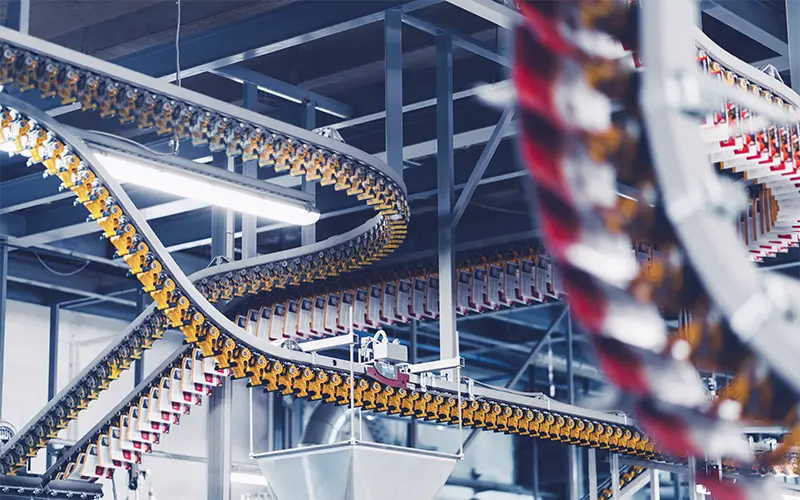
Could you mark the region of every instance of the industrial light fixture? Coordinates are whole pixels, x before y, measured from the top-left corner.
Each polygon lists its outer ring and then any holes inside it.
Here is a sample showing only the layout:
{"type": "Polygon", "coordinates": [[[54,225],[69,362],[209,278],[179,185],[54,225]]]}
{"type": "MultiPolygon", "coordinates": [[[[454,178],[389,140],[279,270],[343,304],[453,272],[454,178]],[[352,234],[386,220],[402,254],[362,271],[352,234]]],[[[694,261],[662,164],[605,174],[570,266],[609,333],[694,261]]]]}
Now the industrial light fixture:
{"type": "MultiPolygon", "coordinates": [[[[173,168],[167,169],[141,162],[133,161],[122,156],[95,151],[95,156],[109,174],[121,183],[128,183],[220,207],[288,224],[303,226],[316,223],[320,217],[319,213],[304,206],[274,197],[270,197],[248,189],[238,187],[231,183],[215,182],[211,179],[201,175],[173,168]]],[[[13,155],[17,150],[16,145],[11,141],[0,143],[0,151],[13,155]]]]}
{"type": "Polygon", "coordinates": [[[247,189],[238,189],[234,184],[219,182],[201,175],[172,168],[167,169],[103,152],[95,152],[95,156],[109,174],[122,183],[129,183],[181,197],[195,200],[221,207],[289,224],[304,226],[316,223],[320,217],[319,213],[304,206],[261,194],[247,189]]]}

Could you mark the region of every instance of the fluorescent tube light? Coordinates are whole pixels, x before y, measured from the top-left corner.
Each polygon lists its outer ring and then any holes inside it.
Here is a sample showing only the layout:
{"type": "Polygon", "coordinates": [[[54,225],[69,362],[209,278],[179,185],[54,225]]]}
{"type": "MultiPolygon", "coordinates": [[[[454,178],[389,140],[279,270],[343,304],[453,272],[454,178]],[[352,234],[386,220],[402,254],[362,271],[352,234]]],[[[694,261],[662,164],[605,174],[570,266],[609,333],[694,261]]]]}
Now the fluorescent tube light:
{"type": "Polygon", "coordinates": [[[142,162],[133,161],[118,155],[112,155],[102,152],[95,152],[95,156],[109,173],[121,183],[129,183],[181,197],[200,201],[208,204],[289,224],[304,226],[316,223],[320,219],[320,214],[303,206],[243,189],[237,189],[234,185],[188,172],[183,172],[175,168],[162,168],[142,162]]]}
{"type": "Polygon", "coordinates": [[[231,472],[230,479],[232,483],[245,484],[249,485],[266,487],[268,483],[266,479],[263,476],[254,474],[235,472],[231,472]]]}

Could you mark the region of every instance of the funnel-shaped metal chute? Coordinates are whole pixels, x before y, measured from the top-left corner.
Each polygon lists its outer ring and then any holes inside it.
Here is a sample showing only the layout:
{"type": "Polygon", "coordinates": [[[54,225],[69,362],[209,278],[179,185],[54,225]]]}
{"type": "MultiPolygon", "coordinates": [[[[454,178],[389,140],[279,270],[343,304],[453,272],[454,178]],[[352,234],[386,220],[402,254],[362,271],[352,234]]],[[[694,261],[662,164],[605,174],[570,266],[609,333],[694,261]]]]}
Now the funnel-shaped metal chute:
{"type": "Polygon", "coordinates": [[[313,446],[255,455],[261,470],[277,500],[433,500],[450,475],[458,460],[458,456],[381,444],[356,442],[313,446]]]}

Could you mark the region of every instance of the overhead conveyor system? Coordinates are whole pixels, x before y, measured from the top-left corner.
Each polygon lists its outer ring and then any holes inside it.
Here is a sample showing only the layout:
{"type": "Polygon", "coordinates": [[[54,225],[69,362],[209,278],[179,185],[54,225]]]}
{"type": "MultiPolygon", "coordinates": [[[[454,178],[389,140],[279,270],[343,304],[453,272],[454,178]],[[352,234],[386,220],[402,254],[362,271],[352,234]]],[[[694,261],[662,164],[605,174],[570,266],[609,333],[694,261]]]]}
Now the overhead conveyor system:
{"type": "MultiPolygon", "coordinates": [[[[415,372],[403,366],[385,373],[372,366],[291,347],[317,338],[419,319],[438,319],[438,271],[425,265],[363,271],[399,246],[405,237],[410,213],[402,174],[357,148],[7,29],[0,29],[0,82],[79,104],[82,109],[193,143],[343,192],[374,208],[375,215],[348,232],[299,248],[211,267],[186,277],[97,154],[112,150],[153,165],[161,164],[234,183],[230,176],[173,158],[155,157],[112,139],[63,126],[54,118],[13,96],[0,93],[0,144],[30,158],[30,166],[58,178],[88,212],[154,302],[0,451],[0,474],[14,474],[169,329],[180,330],[187,341],[45,473],[41,487],[68,478],[94,480],[127,463],[134,463],[213,389],[232,377],[272,392],[334,404],[353,402],[363,409],[601,449],[658,461],[681,461],[702,451],[725,458],[725,470],[767,466],[751,457],[738,425],[718,418],[723,410],[701,390],[695,367],[743,373],[721,400],[745,404],[762,387],[800,387],[788,374],[787,355],[759,343],[765,324],[751,324],[738,313],[741,305],[767,315],[783,331],[790,322],[745,267],[724,268],[730,281],[721,285],[706,271],[761,258],[780,252],[797,242],[796,166],[800,156],[797,126],[772,126],[760,118],[778,116],[767,102],[795,108],[800,98],[780,83],[736,60],[698,32],[689,42],[697,62],[723,83],[734,83],[752,92],[746,109],[727,105],[706,117],[701,152],[757,186],[741,218],[735,207],[713,206],[729,215],[728,226],[706,228],[704,247],[716,247],[715,236],[730,244],[724,262],[710,262],[695,233],[683,233],[684,210],[698,210],[706,201],[676,207],[667,196],[665,167],[649,156],[673,144],[654,134],[655,111],[639,101],[639,76],[620,40],[639,57],[637,12],[621,1],[566,2],[548,11],[535,3],[521,3],[522,14],[485,0],[476,0],[489,18],[507,28],[519,23],[515,78],[520,100],[524,156],[536,181],[548,251],[525,243],[468,255],[455,265],[455,308],[464,315],[564,298],[594,338],[601,364],[611,379],[639,400],[637,423],[625,415],[588,410],[545,397],[415,372]],[[567,101],[588,98],[601,112],[584,115],[556,106],[556,96],[567,101]],[[766,378],[747,370],[755,357],[744,344],[756,340],[753,348],[776,368],[766,378]],[[635,200],[617,197],[616,180],[632,185],[640,195],[635,200]],[[553,91],[577,75],[585,86],[560,95],[553,91]],[[608,194],[587,191],[588,168],[608,194]],[[585,16],[580,27],[564,25],[573,8],[585,16]],[[680,317],[680,329],[671,335],[661,316],[680,317]],[[609,113],[621,103],[625,107],[622,123],[609,113]],[[759,290],[751,296],[731,297],[735,290],[759,290]]],[[[252,182],[248,187],[303,206],[308,200],[302,193],[252,182]]],[[[647,73],[663,63],[645,43],[644,99],[656,88],[647,73]]],[[[740,188],[731,182],[697,195],[726,197],[740,188]]],[[[763,415],[745,410],[742,419],[758,421],[763,415]]],[[[696,115],[684,130],[698,136],[696,115]]]]}
{"type": "Polygon", "coordinates": [[[196,354],[215,358],[218,366],[238,378],[248,378],[251,384],[306,397],[333,399],[353,383],[346,373],[352,369],[360,401],[374,406],[373,398],[396,400],[395,407],[373,406],[382,411],[395,411],[399,405],[410,405],[403,411],[414,416],[452,422],[453,413],[463,412],[474,427],[501,428],[599,446],[629,449],[631,453],[652,456],[652,444],[631,428],[626,417],[583,410],[544,398],[513,394],[436,378],[425,381],[425,376],[410,375],[407,382],[365,378],[366,367],[357,364],[352,367],[336,359],[281,348],[240,328],[208,302],[309,282],[367,265],[396,247],[404,235],[408,214],[403,184],[384,164],[350,147],[186,91],[4,29],[0,37],[5,41],[2,80],[60,95],[65,100],[77,99],[83,107],[144,125],[162,126],[162,131],[209,144],[212,149],[259,159],[259,163],[345,190],[379,211],[377,215],[353,231],[300,249],[211,268],[187,279],[180,271],[86,142],[45,114],[9,96],[2,95],[4,141],[12,141],[17,152],[29,154],[33,163],[41,160],[50,175],[57,175],[91,214],[156,302],[136,320],[120,342],[111,346],[2,450],[0,465],[7,474],[13,472],[42,446],[169,328],[181,329],[197,350],[187,359],[194,363],[196,354]],[[327,382],[314,394],[309,394],[307,385],[319,379],[327,382]],[[465,399],[460,409],[453,404],[459,391],[465,399]],[[52,71],[39,73],[39,64],[52,71]]]}

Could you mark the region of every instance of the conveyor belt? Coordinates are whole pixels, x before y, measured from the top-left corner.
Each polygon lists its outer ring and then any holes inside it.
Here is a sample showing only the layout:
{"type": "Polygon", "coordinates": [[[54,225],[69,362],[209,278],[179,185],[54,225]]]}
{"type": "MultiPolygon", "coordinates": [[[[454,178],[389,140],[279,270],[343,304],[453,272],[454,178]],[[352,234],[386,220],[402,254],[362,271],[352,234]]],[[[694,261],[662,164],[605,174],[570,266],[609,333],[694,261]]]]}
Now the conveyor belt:
{"type": "MultiPolygon", "coordinates": [[[[279,348],[240,329],[206,301],[216,299],[214,283],[236,296],[310,281],[369,264],[397,245],[405,233],[408,211],[402,184],[381,164],[347,146],[317,138],[304,132],[213,101],[209,108],[225,110],[230,125],[234,119],[263,127],[257,149],[249,152],[267,164],[339,187],[375,206],[380,214],[349,234],[297,250],[216,267],[192,277],[200,281],[200,291],[184,276],[114,180],[95,162],[91,151],[64,127],[32,107],[3,94],[0,99],[3,110],[2,131],[6,139],[16,141],[20,151],[31,155],[32,163],[42,162],[50,175],[57,175],[99,223],[156,303],[138,318],[120,342],[109,348],[99,364],[89,366],[76,382],[66,389],[1,451],[0,469],[12,473],[20,467],[111,381],[169,327],[180,329],[199,351],[192,351],[191,362],[195,362],[195,353],[214,358],[218,366],[236,378],[248,378],[252,385],[312,398],[349,391],[348,362],[279,348]],[[308,385],[323,380],[318,393],[308,393],[308,385]],[[263,129],[282,134],[279,141],[264,135],[263,129]],[[315,163],[322,156],[327,162],[315,163]]],[[[399,406],[416,416],[452,422],[457,391],[466,396],[462,409],[468,425],[615,449],[653,457],[652,443],[628,426],[626,417],[582,410],[539,397],[531,397],[433,379],[423,388],[419,378],[411,375],[407,388],[364,378],[365,366],[353,366],[360,405],[384,411],[396,411],[399,406]],[[383,400],[394,402],[391,408],[377,403],[383,400]]],[[[96,106],[108,115],[112,110],[127,120],[134,118],[143,126],[163,126],[163,117],[149,112],[168,108],[163,100],[158,107],[147,104],[164,96],[182,101],[171,105],[207,103],[202,97],[107,65],[4,29],[0,36],[14,46],[4,48],[1,78],[27,88],[37,85],[43,93],[55,91],[67,101],[78,98],[88,110],[96,106]],[[117,79],[121,94],[131,98],[131,91],[144,92],[139,101],[123,100],[110,107],[109,95],[98,97],[94,90],[110,88],[89,84],[92,77],[117,79]],[[55,73],[56,89],[40,77],[55,73]],[[122,81],[136,81],[138,86],[123,88],[122,81]],[[91,68],[92,74],[74,75],[91,68]]],[[[219,149],[221,129],[203,129],[210,112],[194,107],[192,117],[201,116],[199,137],[219,149]]],[[[248,145],[235,141],[224,144],[229,153],[248,152],[248,145]]],[[[174,121],[176,131],[187,130],[174,121]]],[[[170,373],[156,373],[154,381],[170,373]]]]}

